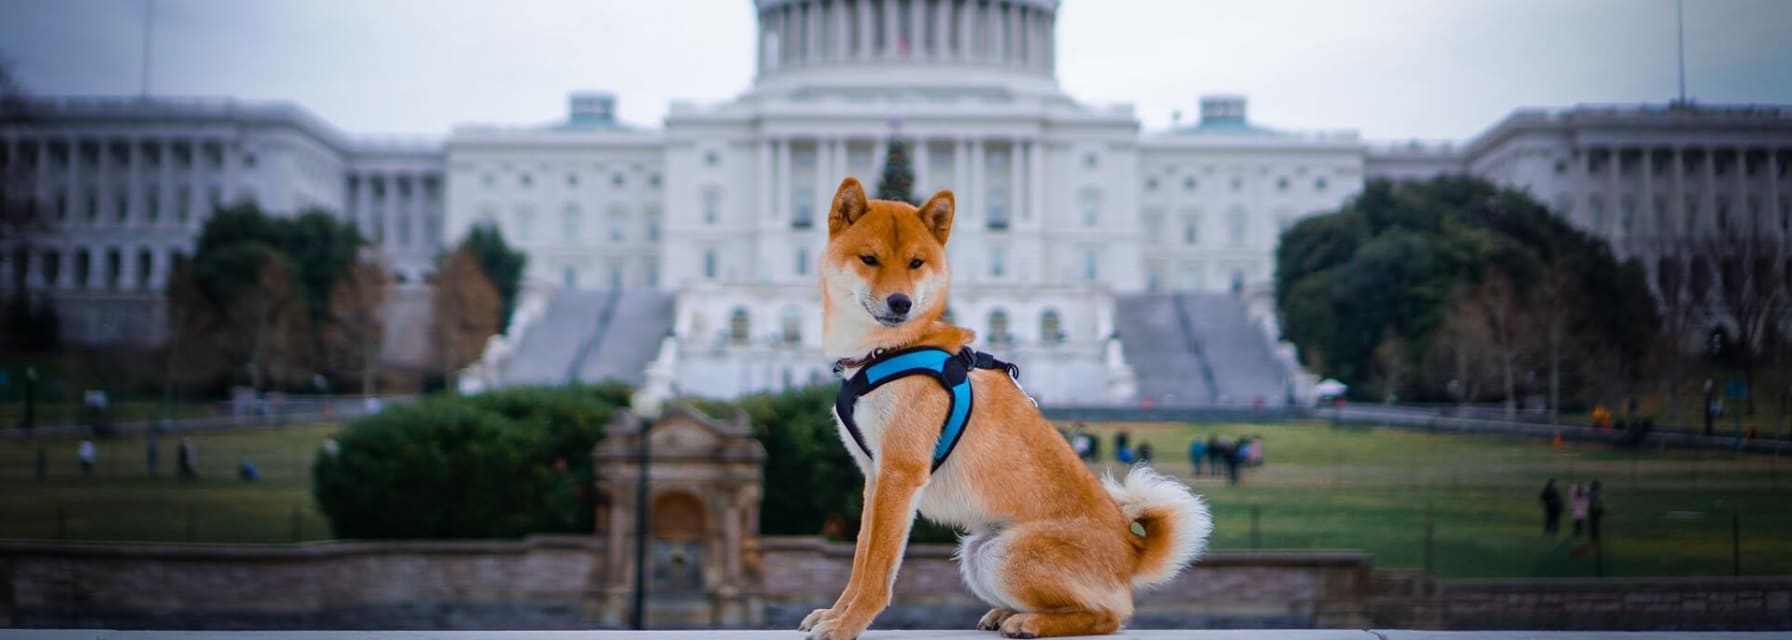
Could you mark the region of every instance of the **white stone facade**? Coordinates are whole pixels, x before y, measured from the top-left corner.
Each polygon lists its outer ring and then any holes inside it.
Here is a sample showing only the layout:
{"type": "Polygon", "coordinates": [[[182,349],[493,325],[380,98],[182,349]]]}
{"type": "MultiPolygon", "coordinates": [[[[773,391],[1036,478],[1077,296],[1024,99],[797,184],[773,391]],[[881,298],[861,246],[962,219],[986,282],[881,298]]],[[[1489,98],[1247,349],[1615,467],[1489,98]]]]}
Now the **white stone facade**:
{"type": "Polygon", "coordinates": [[[1114,295],[1151,291],[1267,293],[1279,233],[1301,217],[1336,208],[1361,190],[1365,177],[1416,178],[1463,171],[1529,190],[1620,245],[1665,226],[1745,221],[1791,234],[1792,119],[1775,109],[1615,109],[1584,107],[1560,112],[1520,111],[1466,144],[1371,147],[1352,132],[1286,133],[1250,123],[1242,96],[1208,96],[1196,125],[1144,133],[1130,107],[1083,104],[1062,93],[1055,76],[1055,0],[758,0],[757,75],[751,90],[723,104],[674,104],[659,129],[619,125],[613,95],[574,93],[568,120],[547,127],[459,126],[443,140],[396,144],[345,136],[295,106],[225,101],[66,99],[44,100],[38,121],[0,129],[0,151],[10,197],[35,197],[53,216],[53,233],[3,253],[6,284],[23,267],[26,286],[51,291],[68,319],[70,339],[85,342],[159,338],[159,314],[133,311],[158,302],[174,254],[189,250],[211,207],[249,199],[280,215],[321,207],[358,224],[403,281],[421,287],[439,254],[477,224],[495,224],[528,258],[532,290],[650,288],[674,293],[677,315],[652,370],[685,392],[725,397],[825,379],[816,265],[826,240],[824,211],[841,179],[851,174],[875,190],[890,140],[908,143],[919,197],[951,188],[959,205],[949,249],[953,274],[952,318],[979,333],[978,345],[1023,365],[1029,390],[1047,402],[1084,404],[1130,401],[1132,375],[1116,347],[1114,295]]]}
{"type": "MultiPolygon", "coordinates": [[[[28,120],[0,129],[0,167],[4,167],[6,197],[35,203],[43,228],[6,239],[7,260],[0,264],[0,281],[49,294],[64,318],[64,337],[77,342],[158,342],[164,334],[161,300],[175,256],[190,251],[205,220],[216,207],[252,201],[276,216],[320,209],[360,219],[371,210],[349,199],[357,185],[397,169],[419,181],[440,183],[441,152],[437,145],[350,140],[302,110],[292,106],[231,101],[118,98],[67,98],[31,101],[28,120]]],[[[404,211],[387,219],[415,225],[415,247],[391,234],[383,246],[394,271],[420,283],[429,269],[429,248],[439,237],[440,197],[430,200],[387,199],[370,201],[404,211]]],[[[362,223],[363,232],[376,239],[382,236],[362,223]]]]}
{"type": "Polygon", "coordinates": [[[1529,193],[1580,228],[1608,240],[1619,256],[1650,256],[1662,242],[1736,226],[1750,233],[1792,238],[1792,107],[1673,104],[1669,105],[1584,105],[1562,110],[1519,110],[1468,142],[1452,145],[1410,145],[1372,149],[1366,158],[1371,176],[1410,179],[1448,173],[1467,173],[1529,193]]]}

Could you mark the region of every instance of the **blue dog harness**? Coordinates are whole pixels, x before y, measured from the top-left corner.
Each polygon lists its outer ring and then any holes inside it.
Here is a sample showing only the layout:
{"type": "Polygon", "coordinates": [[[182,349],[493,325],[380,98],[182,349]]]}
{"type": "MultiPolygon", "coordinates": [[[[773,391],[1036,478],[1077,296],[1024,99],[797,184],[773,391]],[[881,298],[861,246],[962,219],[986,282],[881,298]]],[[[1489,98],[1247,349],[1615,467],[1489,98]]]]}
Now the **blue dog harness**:
{"type": "MultiPolygon", "coordinates": [[[[886,383],[912,375],[927,375],[937,381],[950,395],[948,412],[933,454],[932,470],[937,470],[945,461],[963,435],[974,401],[969,375],[969,369],[999,369],[1007,372],[1018,383],[1019,369],[1016,365],[999,360],[992,355],[965,347],[955,354],[936,347],[916,347],[889,353],[875,352],[870,360],[852,377],[843,381],[835,402],[835,412],[859,449],[870,460],[872,454],[853,416],[857,400],[886,383]]],[[[843,363],[836,363],[836,372],[843,370],[843,363]]]]}

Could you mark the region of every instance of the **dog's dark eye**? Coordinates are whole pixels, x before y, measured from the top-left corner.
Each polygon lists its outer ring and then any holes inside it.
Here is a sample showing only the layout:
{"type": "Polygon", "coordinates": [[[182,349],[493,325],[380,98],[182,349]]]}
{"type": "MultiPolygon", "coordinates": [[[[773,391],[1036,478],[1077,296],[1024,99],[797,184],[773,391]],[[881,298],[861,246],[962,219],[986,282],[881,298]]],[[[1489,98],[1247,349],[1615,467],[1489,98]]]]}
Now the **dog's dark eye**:
{"type": "Polygon", "coordinates": [[[917,269],[921,267],[924,263],[924,261],[918,258],[911,260],[909,264],[909,269],[917,269]]]}
{"type": "Polygon", "coordinates": [[[878,266],[878,261],[876,257],[872,255],[861,255],[860,258],[863,263],[868,266],[878,266]]]}

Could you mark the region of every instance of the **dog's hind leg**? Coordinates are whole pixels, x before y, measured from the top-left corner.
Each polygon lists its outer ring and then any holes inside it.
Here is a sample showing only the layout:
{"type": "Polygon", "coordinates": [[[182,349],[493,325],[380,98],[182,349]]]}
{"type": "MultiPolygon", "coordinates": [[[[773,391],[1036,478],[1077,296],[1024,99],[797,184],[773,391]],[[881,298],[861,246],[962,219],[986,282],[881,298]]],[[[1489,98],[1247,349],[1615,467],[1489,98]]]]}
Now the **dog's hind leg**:
{"type": "Polygon", "coordinates": [[[1003,533],[997,543],[1003,552],[996,569],[995,588],[1016,612],[1000,620],[998,629],[1007,637],[1022,638],[1103,634],[1117,630],[1132,612],[1132,596],[1129,578],[1133,561],[1132,551],[1124,539],[1095,522],[1071,522],[1017,527],[1003,533]]]}

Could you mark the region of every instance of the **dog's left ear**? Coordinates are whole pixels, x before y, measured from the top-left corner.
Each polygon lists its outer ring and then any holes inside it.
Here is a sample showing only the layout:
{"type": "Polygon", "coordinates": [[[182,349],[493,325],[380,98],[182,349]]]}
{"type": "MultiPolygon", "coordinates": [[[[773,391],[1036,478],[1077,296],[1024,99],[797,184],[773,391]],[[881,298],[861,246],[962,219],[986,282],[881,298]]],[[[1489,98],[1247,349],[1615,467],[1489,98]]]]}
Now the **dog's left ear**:
{"type": "Polygon", "coordinates": [[[941,245],[945,245],[949,236],[955,211],[955,196],[950,190],[942,190],[931,197],[918,208],[917,213],[922,222],[936,238],[941,245]]]}

